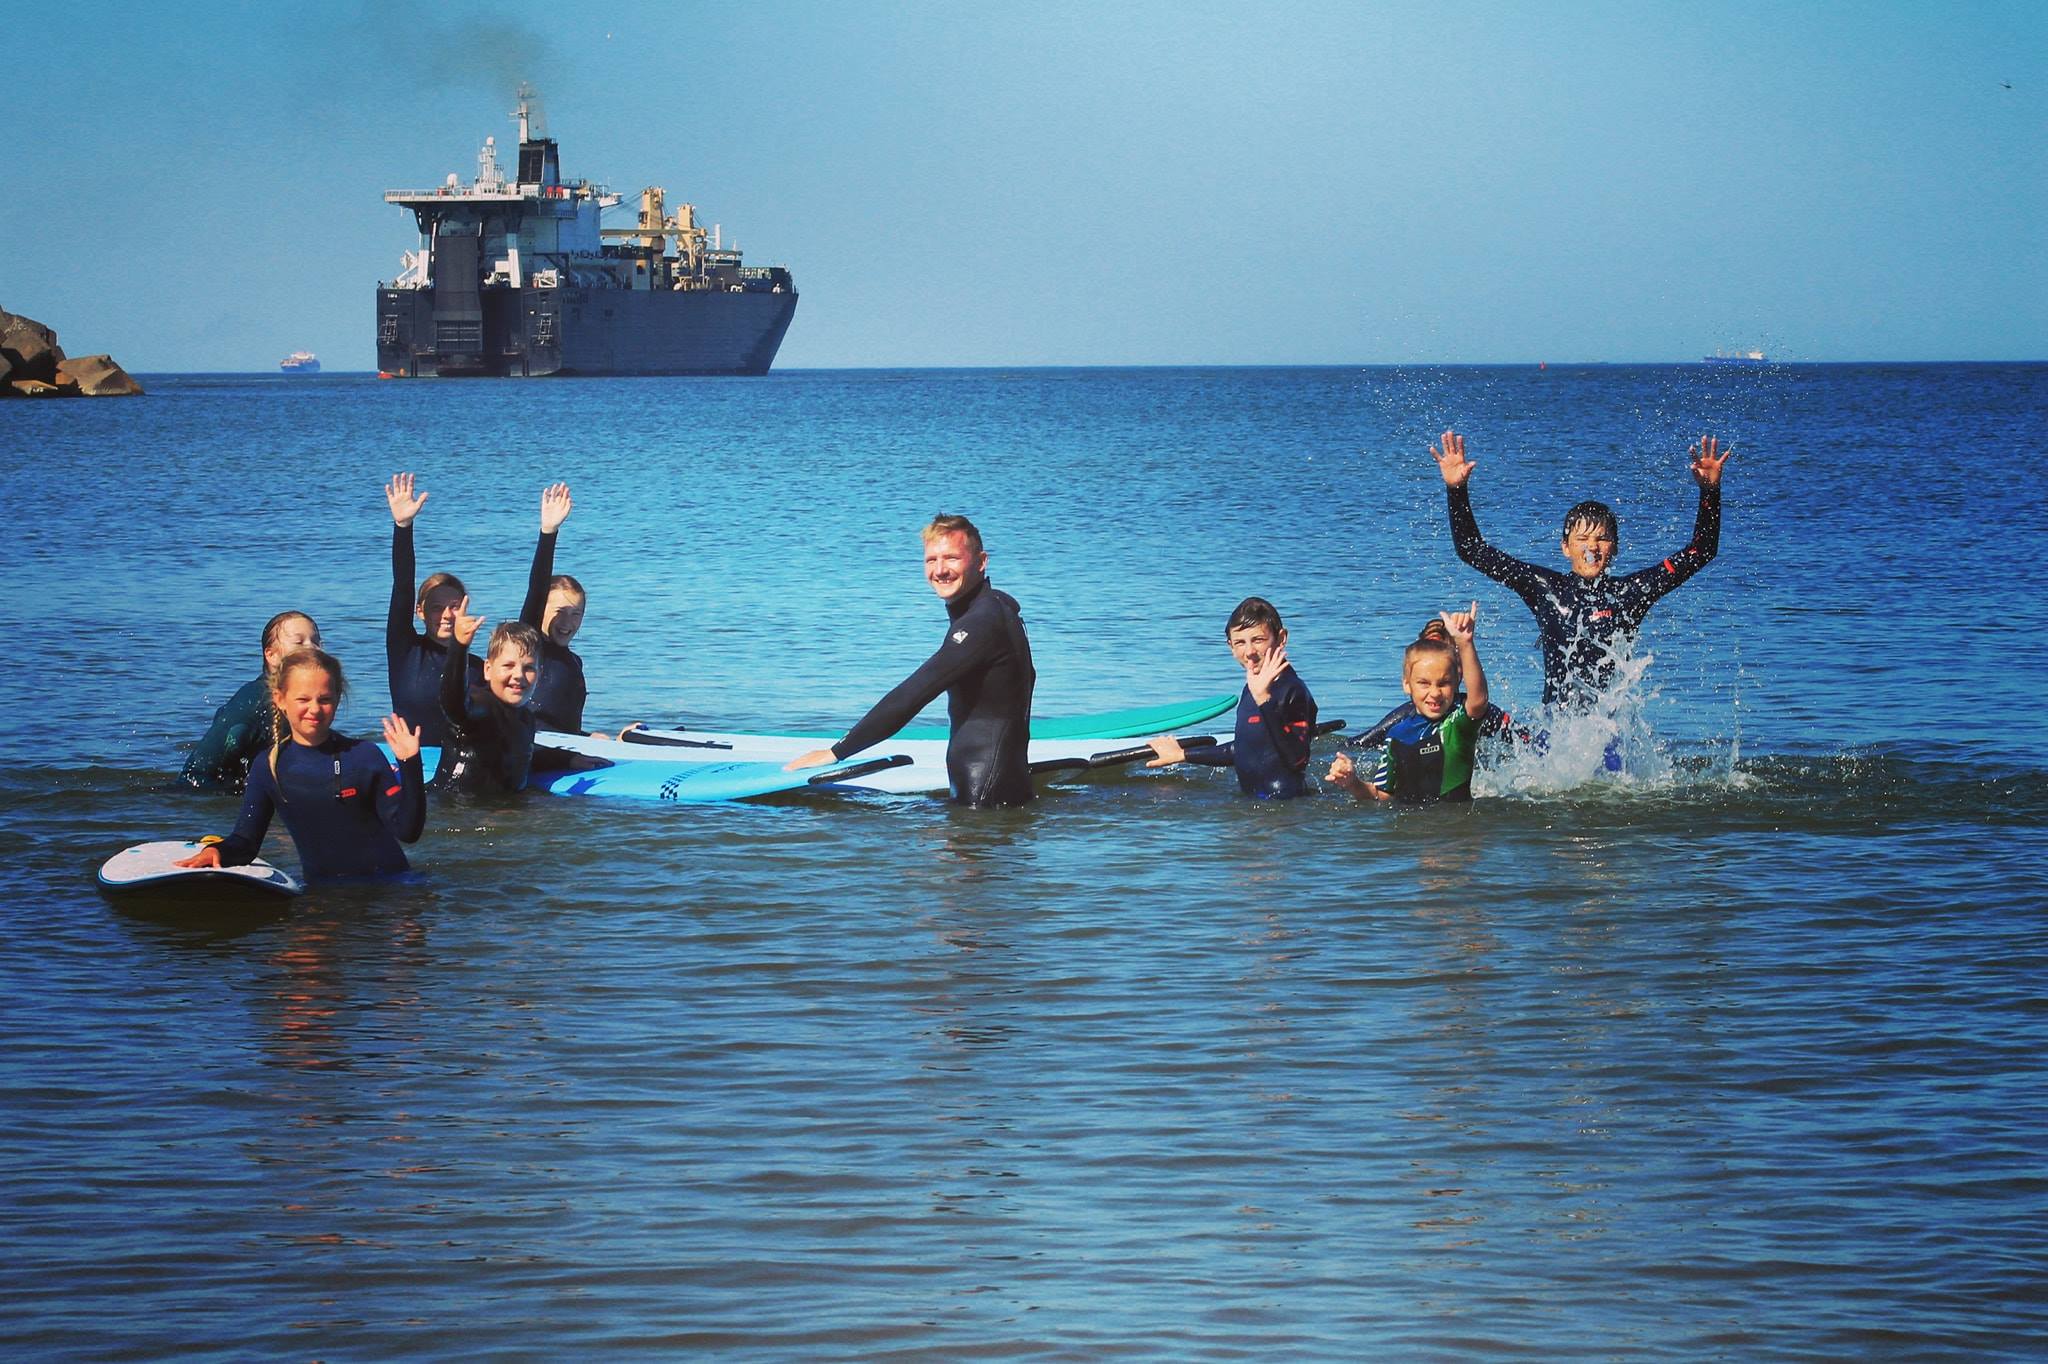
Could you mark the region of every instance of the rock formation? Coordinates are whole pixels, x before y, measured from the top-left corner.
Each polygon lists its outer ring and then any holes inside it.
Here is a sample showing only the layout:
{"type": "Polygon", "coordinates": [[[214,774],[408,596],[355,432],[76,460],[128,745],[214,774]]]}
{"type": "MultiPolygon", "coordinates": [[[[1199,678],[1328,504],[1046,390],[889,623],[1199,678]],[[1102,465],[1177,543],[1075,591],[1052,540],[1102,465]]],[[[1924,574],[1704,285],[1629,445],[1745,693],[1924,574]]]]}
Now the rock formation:
{"type": "Polygon", "coordinates": [[[142,394],[143,388],[106,354],[68,358],[58,344],[55,332],[42,323],[0,309],[0,397],[119,396],[142,394]]]}

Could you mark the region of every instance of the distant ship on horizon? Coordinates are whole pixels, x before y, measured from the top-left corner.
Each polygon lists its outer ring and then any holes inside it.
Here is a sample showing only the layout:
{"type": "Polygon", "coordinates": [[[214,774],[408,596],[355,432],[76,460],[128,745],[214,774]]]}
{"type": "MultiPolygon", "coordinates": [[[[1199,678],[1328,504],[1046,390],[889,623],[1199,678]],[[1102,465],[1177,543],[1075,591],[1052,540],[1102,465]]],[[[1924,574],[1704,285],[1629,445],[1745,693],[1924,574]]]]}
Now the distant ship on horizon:
{"type": "Polygon", "coordinates": [[[320,362],[313,353],[301,350],[293,352],[280,362],[280,370],[287,374],[316,374],[320,372],[320,362]]]}
{"type": "Polygon", "coordinates": [[[1708,364],[1763,365],[1770,363],[1763,351],[1754,349],[1744,352],[1729,353],[1722,352],[1702,357],[1702,362],[1708,364]]]}

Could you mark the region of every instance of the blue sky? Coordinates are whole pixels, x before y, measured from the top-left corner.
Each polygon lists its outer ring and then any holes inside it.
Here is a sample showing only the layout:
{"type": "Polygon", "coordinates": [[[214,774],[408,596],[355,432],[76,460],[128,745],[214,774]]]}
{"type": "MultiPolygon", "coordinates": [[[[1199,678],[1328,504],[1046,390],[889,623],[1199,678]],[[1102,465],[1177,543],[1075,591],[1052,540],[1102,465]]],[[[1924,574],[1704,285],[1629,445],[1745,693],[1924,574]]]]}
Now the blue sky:
{"type": "Polygon", "coordinates": [[[1047,3],[1023,4],[180,4],[54,8],[0,36],[12,87],[0,212],[0,305],[48,321],[73,353],[107,350],[136,371],[268,369],[290,349],[314,349],[332,370],[373,364],[373,289],[415,242],[408,215],[381,203],[382,190],[471,176],[482,137],[511,141],[512,90],[522,78],[538,87],[567,171],[630,193],[657,182],[736,238],[754,264],[788,264],[803,296],[782,366],[1465,362],[1682,360],[1736,345],[1806,359],[2048,359],[2048,4],[1398,4],[1047,3]]]}

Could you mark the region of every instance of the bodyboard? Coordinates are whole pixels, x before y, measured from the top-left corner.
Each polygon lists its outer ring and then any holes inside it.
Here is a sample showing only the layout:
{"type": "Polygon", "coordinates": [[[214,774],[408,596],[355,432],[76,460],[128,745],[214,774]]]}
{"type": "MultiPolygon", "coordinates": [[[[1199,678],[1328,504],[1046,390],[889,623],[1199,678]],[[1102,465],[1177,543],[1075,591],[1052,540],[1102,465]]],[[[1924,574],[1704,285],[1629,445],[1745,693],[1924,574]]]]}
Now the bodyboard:
{"type": "Polygon", "coordinates": [[[171,864],[200,851],[201,843],[188,841],[158,841],[132,846],[108,859],[98,870],[98,883],[109,891],[121,893],[175,895],[193,898],[204,896],[267,898],[297,896],[304,888],[295,877],[260,859],[243,866],[212,868],[179,868],[171,864]]]}

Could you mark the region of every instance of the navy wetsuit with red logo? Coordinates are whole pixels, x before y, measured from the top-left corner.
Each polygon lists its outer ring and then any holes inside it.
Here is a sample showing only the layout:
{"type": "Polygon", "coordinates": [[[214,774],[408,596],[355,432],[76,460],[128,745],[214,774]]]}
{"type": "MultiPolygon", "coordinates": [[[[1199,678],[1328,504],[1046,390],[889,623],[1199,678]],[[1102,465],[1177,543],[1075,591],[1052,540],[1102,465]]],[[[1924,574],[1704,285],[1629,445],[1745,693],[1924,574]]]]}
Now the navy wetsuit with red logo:
{"type": "Polygon", "coordinates": [[[1242,791],[1257,799],[1292,799],[1302,794],[1317,717],[1316,702],[1299,676],[1290,665],[1275,678],[1264,706],[1255,703],[1248,686],[1240,693],[1233,741],[1212,748],[1186,750],[1185,761],[1202,765],[1234,767],[1242,791]]]}
{"type": "Polygon", "coordinates": [[[270,749],[258,754],[251,765],[243,805],[233,833],[217,845],[222,866],[246,865],[256,857],[273,813],[282,815],[308,882],[403,873],[409,866],[400,844],[417,841],[424,827],[425,805],[422,760],[416,755],[400,764],[397,772],[375,744],[331,733],[326,742],[314,747],[288,740],[275,748],[275,772],[270,749]]]}
{"type": "Polygon", "coordinates": [[[1653,604],[1711,562],[1718,550],[1721,508],[1719,487],[1701,487],[1693,537],[1685,548],[1656,565],[1627,575],[1604,574],[1589,581],[1569,572],[1543,568],[1517,559],[1485,542],[1475,521],[1467,486],[1448,487],[1449,516],[1455,549],[1460,559],[1516,592],[1534,613],[1539,630],[1544,672],[1544,705],[1588,709],[1611,681],[1617,661],[1632,647],[1634,635],[1653,604]]]}

